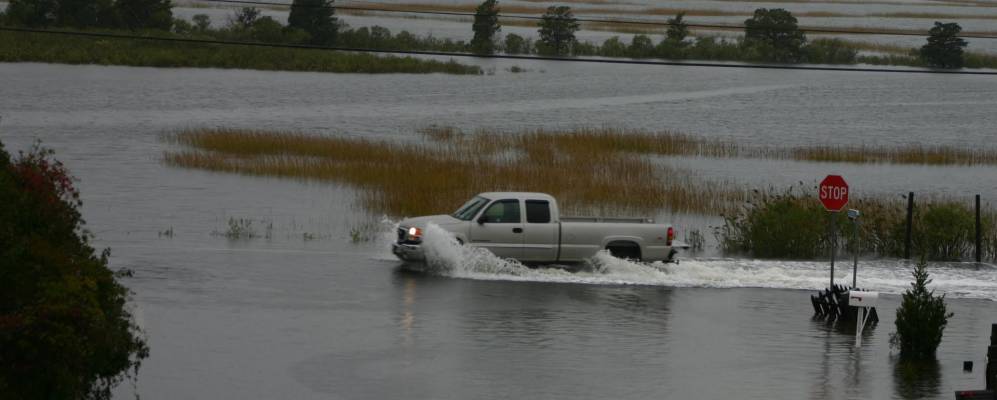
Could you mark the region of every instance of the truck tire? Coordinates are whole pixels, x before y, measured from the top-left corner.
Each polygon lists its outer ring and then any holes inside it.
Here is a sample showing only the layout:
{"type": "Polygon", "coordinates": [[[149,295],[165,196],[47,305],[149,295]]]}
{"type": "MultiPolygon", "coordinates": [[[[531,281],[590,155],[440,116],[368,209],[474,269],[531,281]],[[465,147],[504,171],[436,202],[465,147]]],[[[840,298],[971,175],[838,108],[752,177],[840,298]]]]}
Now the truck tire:
{"type": "Polygon", "coordinates": [[[606,248],[613,257],[624,259],[640,261],[641,259],[641,252],[638,244],[631,242],[610,242],[606,248]]]}

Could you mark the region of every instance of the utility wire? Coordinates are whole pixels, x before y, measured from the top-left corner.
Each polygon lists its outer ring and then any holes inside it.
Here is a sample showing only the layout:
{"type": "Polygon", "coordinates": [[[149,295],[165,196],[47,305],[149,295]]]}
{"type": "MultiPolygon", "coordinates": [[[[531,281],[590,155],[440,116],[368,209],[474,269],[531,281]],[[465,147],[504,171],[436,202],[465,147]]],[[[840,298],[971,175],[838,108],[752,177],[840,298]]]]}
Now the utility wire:
{"type": "MultiPolygon", "coordinates": [[[[335,9],[353,11],[368,11],[388,13],[404,13],[413,14],[473,17],[477,14],[470,12],[422,10],[408,10],[374,6],[368,7],[329,5],[294,5],[293,7],[302,8],[335,9]]],[[[805,28],[798,28],[799,31],[813,33],[852,34],[869,35],[900,36],[912,36],[923,37],[928,35],[927,30],[923,33],[885,30],[877,31],[828,28],[805,28]]],[[[626,19],[604,19],[574,18],[579,22],[662,26],[671,26],[676,24],[666,22],[626,19]]],[[[293,4],[276,2],[241,0],[197,0],[203,2],[248,5],[292,7],[293,4]]],[[[744,25],[704,24],[684,23],[687,27],[708,29],[739,30],[744,29],[744,25]]],[[[542,16],[515,14],[497,14],[498,18],[536,20],[543,20],[542,16]]],[[[997,39],[997,35],[959,35],[957,37],[979,39],[997,39]]]]}
{"type": "Polygon", "coordinates": [[[301,44],[279,44],[275,43],[198,39],[178,37],[166,37],[127,35],[97,32],[67,31],[0,26],[0,31],[46,34],[68,36],[156,41],[181,43],[249,46],[254,47],[323,50],[369,53],[461,57],[542,61],[577,62],[612,64],[694,67],[738,68],[747,69],[792,70],[817,71],[928,74],[965,75],[976,75],[997,76],[997,71],[981,71],[885,68],[866,68],[769,64],[733,64],[710,62],[686,62],[624,59],[582,58],[568,58],[544,56],[532,56],[501,54],[481,55],[468,53],[416,50],[397,50],[336,46],[321,46],[301,44]]]}

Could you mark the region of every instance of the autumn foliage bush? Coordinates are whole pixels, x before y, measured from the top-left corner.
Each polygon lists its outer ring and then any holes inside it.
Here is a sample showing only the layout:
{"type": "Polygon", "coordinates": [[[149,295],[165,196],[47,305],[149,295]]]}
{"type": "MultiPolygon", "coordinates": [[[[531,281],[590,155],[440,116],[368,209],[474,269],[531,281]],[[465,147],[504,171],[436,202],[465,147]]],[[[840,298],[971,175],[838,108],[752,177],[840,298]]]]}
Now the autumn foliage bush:
{"type": "Polygon", "coordinates": [[[0,142],[0,350],[0,398],[31,399],[109,398],[113,387],[137,371],[140,361],[148,355],[148,348],[126,306],[128,291],[108,268],[108,250],[97,253],[90,243],[91,236],[84,228],[79,208],[81,204],[79,193],[64,165],[52,158],[52,152],[36,146],[29,152],[12,159],[0,142]]]}

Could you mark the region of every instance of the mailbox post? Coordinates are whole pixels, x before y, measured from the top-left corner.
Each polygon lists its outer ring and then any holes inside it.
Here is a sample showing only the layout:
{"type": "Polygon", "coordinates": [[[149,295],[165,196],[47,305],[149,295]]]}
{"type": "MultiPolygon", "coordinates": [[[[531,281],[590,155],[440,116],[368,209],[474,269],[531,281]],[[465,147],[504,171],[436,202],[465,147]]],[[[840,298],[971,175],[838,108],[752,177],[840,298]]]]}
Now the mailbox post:
{"type": "Polygon", "coordinates": [[[870,313],[870,309],[874,307],[878,301],[879,293],[877,292],[855,291],[853,290],[848,293],[848,306],[857,307],[856,314],[856,342],[855,347],[858,348],[861,346],[861,335],[870,313]]]}

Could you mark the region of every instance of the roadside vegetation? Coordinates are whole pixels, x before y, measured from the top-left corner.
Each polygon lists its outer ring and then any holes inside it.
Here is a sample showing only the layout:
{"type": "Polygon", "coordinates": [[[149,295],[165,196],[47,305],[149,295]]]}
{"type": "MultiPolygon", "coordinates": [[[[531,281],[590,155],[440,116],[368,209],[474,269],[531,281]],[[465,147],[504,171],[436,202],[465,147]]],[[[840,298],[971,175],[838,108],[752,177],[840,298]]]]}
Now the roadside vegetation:
{"type": "MultiPolygon", "coordinates": [[[[58,63],[169,67],[238,68],[244,69],[371,73],[427,73],[482,74],[480,67],[435,60],[316,49],[270,47],[174,42],[121,38],[103,38],[8,31],[0,33],[0,62],[53,62],[58,63]]],[[[85,6],[71,0],[13,0],[0,18],[4,25],[33,28],[58,28],[72,32],[88,32],[184,39],[323,46],[346,45],[379,39],[379,33],[365,29],[343,31],[331,8],[322,8],[331,3],[323,0],[295,0],[287,26],[261,14],[257,8],[243,8],[234,13],[224,28],[212,28],[210,17],[202,14],[194,16],[192,21],[173,18],[170,0],[121,0],[102,2],[85,6]]]]}
{"type": "MultiPolygon", "coordinates": [[[[903,257],[906,238],[906,202],[902,197],[890,198],[871,197],[852,200],[848,207],[861,210],[863,215],[860,219],[857,241],[853,237],[853,226],[844,213],[829,213],[824,210],[816,196],[816,187],[801,184],[783,191],[772,189],[755,191],[737,208],[723,215],[723,224],[714,228],[714,233],[722,249],[731,253],[748,254],[755,257],[809,259],[821,257],[830,253],[831,245],[829,225],[831,217],[836,219],[839,250],[855,251],[865,255],[888,257],[903,257]]],[[[912,250],[934,261],[957,261],[972,258],[975,223],[975,216],[970,204],[944,198],[927,198],[915,206],[912,234],[912,250]]],[[[984,244],[983,257],[990,260],[997,260],[997,212],[987,207],[982,215],[984,244]]]]}
{"type": "MultiPolygon", "coordinates": [[[[723,251],[759,257],[807,259],[824,256],[830,247],[826,228],[829,217],[815,197],[816,189],[801,185],[783,192],[773,188],[750,192],[734,184],[705,181],[684,170],[664,166],[654,161],[657,156],[700,155],[713,157],[770,156],[791,157],[796,150],[745,149],[733,143],[698,139],[682,134],[633,132],[605,129],[503,133],[482,131],[470,134],[451,128],[422,129],[425,140],[401,143],[358,138],[307,135],[299,133],[229,129],[191,129],[166,136],[183,148],[163,154],[167,165],[243,174],[324,180],[351,187],[359,193],[358,204],[372,212],[397,217],[444,213],[478,192],[496,190],[546,191],[564,200],[567,213],[616,215],[665,210],[723,217],[723,223],[713,231],[723,251]]],[[[928,198],[917,203],[912,247],[932,260],[961,260],[971,255],[974,217],[968,205],[944,198],[928,198]]],[[[857,242],[863,255],[894,257],[902,255],[905,238],[905,202],[900,198],[853,198],[851,205],[864,211],[858,242],[850,241],[851,225],[839,214],[840,248],[847,249],[857,242]]],[[[988,208],[983,217],[986,258],[997,259],[997,213],[988,208]]]]}
{"type": "Polygon", "coordinates": [[[479,67],[460,64],[452,60],[447,62],[408,57],[378,56],[365,53],[348,53],[306,49],[264,48],[245,46],[175,43],[130,39],[97,39],[93,38],[17,32],[0,32],[0,62],[35,62],[162,67],[226,68],[349,73],[429,73],[478,74],[483,73],[479,67]]]}
{"type": "Polygon", "coordinates": [[[0,397],[14,399],[109,399],[113,388],[126,378],[134,378],[143,359],[148,357],[149,349],[127,306],[129,292],[118,280],[129,272],[114,273],[108,268],[109,250],[98,251],[91,246],[92,235],[85,230],[79,209],[81,203],[72,179],[64,165],[54,159],[50,151],[37,147],[12,159],[0,143],[0,349],[0,397]]]}

